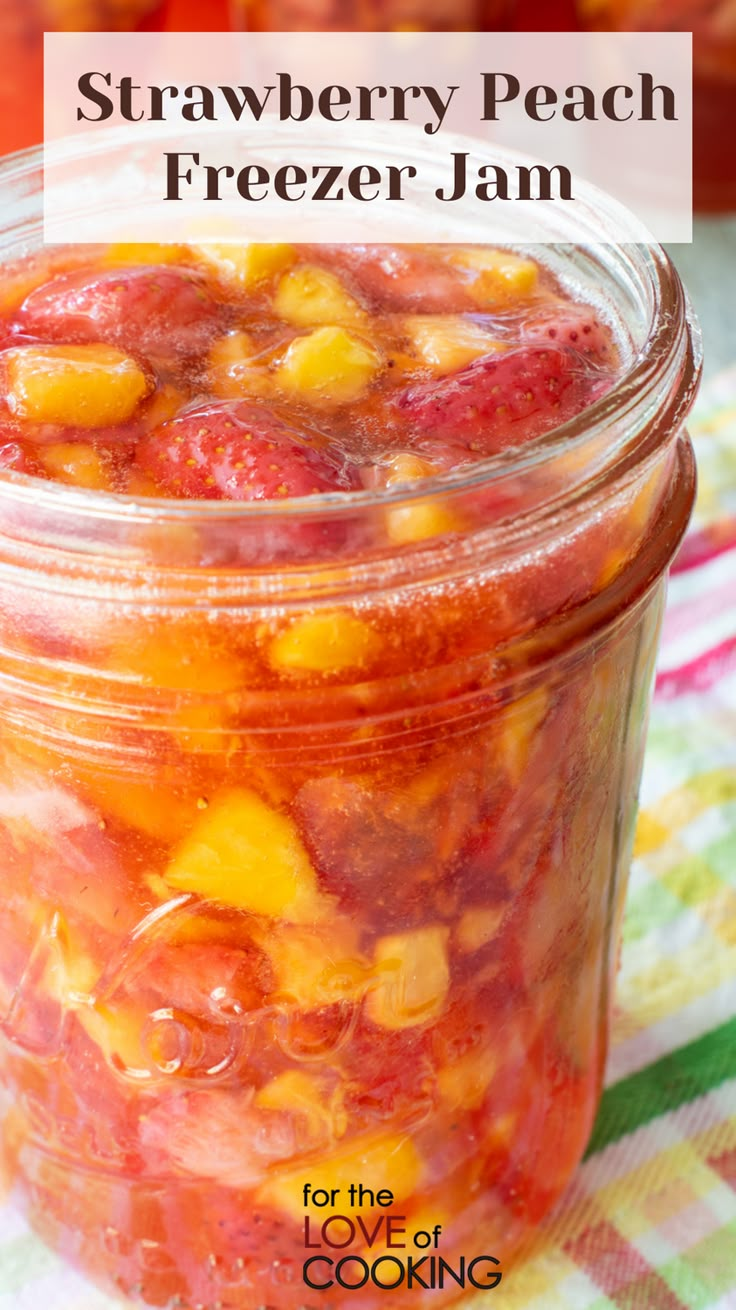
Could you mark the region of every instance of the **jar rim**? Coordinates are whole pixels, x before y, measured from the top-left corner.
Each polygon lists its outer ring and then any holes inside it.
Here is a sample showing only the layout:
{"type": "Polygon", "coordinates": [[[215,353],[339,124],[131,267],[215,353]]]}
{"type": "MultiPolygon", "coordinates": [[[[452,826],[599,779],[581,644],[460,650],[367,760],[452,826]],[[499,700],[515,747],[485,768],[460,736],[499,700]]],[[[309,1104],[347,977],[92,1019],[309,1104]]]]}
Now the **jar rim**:
{"type": "MultiPolygon", "coordinates": [[[[701,334],[683,284],[667,253],[658,244],[560,243],[548,246],[524,246],[538,257],[547,249],[561,256],[581,252],[594,271],[597,262],[603,268],[606,256],[615,273],[636,280],[641,298],[648,302],[649,320],[646,336],[626,369],[607,392],[575,416],[540,439],[432,477],[386,487],[312,494],[273,502],[145,497],[73,487],[12,470],[0,472],[0,504],[29,502],[49,513],[72,514],[79,530],[88,522],[124,523],[129,531],[134,524],[184,523],[203,528],[237,521],[250,524],[272,521],[309,522],[317,519],[333,521],[411,504],[418,499],[425,503],[496,486],[599,441],[612,431],[614,419],[624,434],[595,480],[598,491],[607,479],[616,479],[648,457],[666,437],[684,421],[696,393],[702,365],[701,334]]],[[[0,164],[0,194],[16,185],[21,188],[43,167],[42,147],[33,147],[5,157],[0,164]]],[[[546,503],[545,509],[558,512],[564,495],[546,503]]]]}

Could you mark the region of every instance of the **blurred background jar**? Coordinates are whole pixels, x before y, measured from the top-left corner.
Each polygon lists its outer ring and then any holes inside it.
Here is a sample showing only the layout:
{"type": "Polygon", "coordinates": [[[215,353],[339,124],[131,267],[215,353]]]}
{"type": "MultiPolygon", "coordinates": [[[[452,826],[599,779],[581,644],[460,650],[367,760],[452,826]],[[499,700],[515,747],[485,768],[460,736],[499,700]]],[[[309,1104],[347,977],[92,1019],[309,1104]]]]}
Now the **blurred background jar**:
{"type": "Polygon", "coordinates": [[[338,31],[343,30],[370,31],[420,30],[439,31],[484,30],[499,30],[508,28],[513,10],[513,0],[231,0],[232,24],[238,30],[338,31]]]}
{"type": "Polygon", "coordinates": [[[126,30],[164,27],[172,31],[263,30],[516,30],[539,31],[591,30],[693,31],[694,41],[694,207],[701,212],[736,211],[736,134],[729,129],[736,118],[736,0],[0,0],[0,155],[40,142],[43,135],[42,82],[42,35],[45,30],[126,30]]]}
{"type": "Polygon", "coordinates": [[[151,22],[162,8],[162,0],[0,0],[0,155],[40,142],[43,136],[43,32],[48,31],[114,31],[131,30],[151,22]]]}
{"type": "Polygon", "coordinates": [[[696,210],[712,212],[736,209],[736,138],[733,127],[736,117],[736,0],[578,0],[580,20],[583,27],[601,30],[646,31],[693,31],[693,81],[694,199],[696,210]]]}

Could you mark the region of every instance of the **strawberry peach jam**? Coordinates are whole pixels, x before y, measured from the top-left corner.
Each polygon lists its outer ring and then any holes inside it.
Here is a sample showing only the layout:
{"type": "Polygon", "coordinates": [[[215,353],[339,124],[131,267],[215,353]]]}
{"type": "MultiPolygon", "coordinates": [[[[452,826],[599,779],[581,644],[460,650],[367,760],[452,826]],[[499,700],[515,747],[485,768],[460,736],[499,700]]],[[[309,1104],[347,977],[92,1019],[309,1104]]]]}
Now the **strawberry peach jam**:
{"type": "Polygon", "coordinates": [[[9,264],[0,282],[0,725],[0,1071],[7,1095],[3,1139],[8,1181],[43,1237],[102,1284],[149,1306],[207,1310],[305,1310],[449,1302],[509,1269],[571,1175],[589,1136],[599,1093],[648,698],[667,566],[688,517],[694,480],[683,426],[695,373],[681,287],[659,253],[620,254],[607,311],[586,302],[572,248],[548,266],[525,254],[479,248],[269,246],[67,249],[9,264]],[[647,310],[643,331],[614,299],[628,285],[647,310]]]}
{"type": "Polygon", "coordinates": [[[6,290],[11,307],[2,321],[0,448],[4,466],[86,488],[145,496],[243,500],[280,499],[407,481],[478,461],[537,438],[572,417],[612,385],[620,361],[611,329],[590,306],[571,302],[533,260],[515,253],[472,249],[274,246],[116,249],[83,264],[74,256],[15,270],[6,290]]]}

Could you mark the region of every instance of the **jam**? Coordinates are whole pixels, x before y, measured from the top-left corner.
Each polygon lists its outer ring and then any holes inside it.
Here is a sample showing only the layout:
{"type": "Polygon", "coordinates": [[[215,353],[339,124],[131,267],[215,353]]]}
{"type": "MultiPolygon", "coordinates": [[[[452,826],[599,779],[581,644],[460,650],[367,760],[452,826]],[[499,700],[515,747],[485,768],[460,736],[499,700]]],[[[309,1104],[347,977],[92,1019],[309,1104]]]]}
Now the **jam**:
{"type": "Polygon", "coordinates": [[[613,329],[594,307],[572,301],[534,259],[514,252],[474,248],[275,246],[113,248],[88,261],[75,254],[21,264],[7,273],[1,359],[0,458],[6,467],[96,490],[141,495],[259,500],[388,485],[458,468],[537,439],[574,416],[613,385],[620,359],[613,329]]]}
{"type": "Polygon", "coordinates": [[[19,1202],[47,1241],[104,1286],[150,1306],[210,1310],[387,1305],[450,1301],[510,1269],[580,1161],[597,1108],[665,571],[692,503],[692,471],[681,427],[688,400],[661,402],[645,454],[609,469],[622,383],[641,363],[640,345],[612,309],[586,301],[573,279],[527,253],[478,247],[278,246],[59,249],[6,264],[1,279],[0,740],[0,1077],[5,1088],[4,1167],[19,1202]]]}

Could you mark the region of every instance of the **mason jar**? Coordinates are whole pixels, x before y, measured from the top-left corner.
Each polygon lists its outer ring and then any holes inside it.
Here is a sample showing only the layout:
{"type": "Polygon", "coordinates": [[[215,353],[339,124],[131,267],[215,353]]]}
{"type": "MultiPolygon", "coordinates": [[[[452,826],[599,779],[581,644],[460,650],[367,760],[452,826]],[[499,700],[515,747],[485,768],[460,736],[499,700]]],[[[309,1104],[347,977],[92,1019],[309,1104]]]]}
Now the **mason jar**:
{"type": "MultiPolygon", "coordinates": [[[[699,341],[677,273],[658,247],[553,244],[534,252],[561,279],[609,308],[626,362],[613,389],[544,439],[459,470],[391,489],[323,494],[279,504],[137,499],[43,482],[7,467],[0,472],[0,1058],[3,1168],[18,1203],[46,1242],[103,1286],[149,1306],[231,1310],[366,1307],[454,1299],[512,1269],[529,1235],[559,1197],[586,1148],[601,1089],[650,693],[669,565],[687,524],[694,495],[693,456],[684,428],[699,374],[699,341]]],[[[5,262],[40,244],[41,158],[33,153],[5,165],[5,262]]]]}

